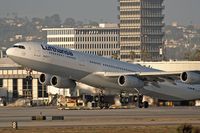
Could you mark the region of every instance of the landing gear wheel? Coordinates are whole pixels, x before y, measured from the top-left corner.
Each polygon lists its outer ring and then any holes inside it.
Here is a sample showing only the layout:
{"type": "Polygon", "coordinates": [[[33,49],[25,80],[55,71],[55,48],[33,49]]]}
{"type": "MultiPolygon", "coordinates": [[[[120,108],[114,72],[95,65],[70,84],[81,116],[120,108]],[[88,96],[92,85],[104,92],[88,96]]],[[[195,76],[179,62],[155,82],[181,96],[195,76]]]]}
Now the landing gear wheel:
{"type": "Polygon", "coordinates": [[[134,95],[133,97],[133,101],[136,103],[138,98],[137,95],[134,95]]]}
{"type": "Polygon", "coordinates": [[[143,106],[142,99],[143,101],[143,95],[138,94],[137,97],[137,106],[138,108],[142,108],[143,106]]]}
{"type": "Polygon", "coordinates": [[[138,105],[138,108],[143,108],[143,104],[142,103],[138,103],[137,107],[138,105]]]}
{"type": "Polygon", "coordinates": [[[143,95],[139,94],[136,96],[134,96],[134,100],[136,103],[136,107],[140,108],[144,108],[142,107],[147,108],[149,107],[149,103],[146,101],[142,102],[143,100],[143,95]]]}
{"type": "Polygon", "coordinates": [[[149,106],[149,103],[146,101],[143,102],[143,107],[146,108],[150,107],[149,106]]]}
{"type": "Polygon", "coordinates": [[[104,107],[102,106],[100,106],[100,109],[104,109],[104,107]]]}

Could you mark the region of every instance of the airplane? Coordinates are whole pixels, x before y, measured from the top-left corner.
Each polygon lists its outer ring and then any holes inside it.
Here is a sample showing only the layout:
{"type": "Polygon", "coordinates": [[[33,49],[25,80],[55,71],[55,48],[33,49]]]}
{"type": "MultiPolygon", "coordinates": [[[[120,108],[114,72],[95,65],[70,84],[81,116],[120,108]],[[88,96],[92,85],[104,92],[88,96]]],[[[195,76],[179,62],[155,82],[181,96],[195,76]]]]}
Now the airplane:
{"type": "Polygon", "coordinates": [[[143,95],[145,95],[162,100],[177,101],[193,100],[200,99],[200,74],[198,71],[176,72],[167,72],[139,65],[140,64],[132,64],[114,59],[104,57],[95,55],[62,48],[38,42],[19,42],[8,48],[6,52],[9,58],[26,68],[37,71],[42,72],[40,76],[39,81],[43,84],[47,85],[51,85],[58,88],[70,88],[70,92],[74,92],[76,87],[76,82],[80,82],[104,90],[116,91],[121,92],[123,91],[137,93],[136,101],[138,107],[142,107],[146,108],[149,106],[147,101],[143,101],[143,95]]]}

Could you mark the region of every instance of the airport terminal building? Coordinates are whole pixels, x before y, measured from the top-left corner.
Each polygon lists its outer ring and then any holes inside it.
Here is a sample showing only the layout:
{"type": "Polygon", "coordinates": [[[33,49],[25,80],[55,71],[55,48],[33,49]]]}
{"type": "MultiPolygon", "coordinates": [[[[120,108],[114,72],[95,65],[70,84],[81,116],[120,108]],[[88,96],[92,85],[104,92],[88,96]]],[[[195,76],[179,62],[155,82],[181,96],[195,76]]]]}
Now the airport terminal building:
{"type": "Polygon", "coordinates": [[[35,71],[32,72],[32,75],[33,79],[31,80],[27,80],[28,72],[25,70],[8,58],[0,58],[0,97],[2,97],[6,99],[6,101],[10,102],[18,98],[29,98],[33,100],[38,100],[46,98],[48,98],[47,87],[40,84],[38,80],[40,73],[35,71]]]}

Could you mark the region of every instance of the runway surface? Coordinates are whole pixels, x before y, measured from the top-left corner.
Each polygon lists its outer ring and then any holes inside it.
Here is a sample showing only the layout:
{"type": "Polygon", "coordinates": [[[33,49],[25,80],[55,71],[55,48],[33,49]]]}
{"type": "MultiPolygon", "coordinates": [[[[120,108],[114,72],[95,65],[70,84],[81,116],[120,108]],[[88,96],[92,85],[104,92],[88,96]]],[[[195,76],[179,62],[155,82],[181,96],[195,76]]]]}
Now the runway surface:
{"type": "Polygon", "coordinates": [[[59,110],[54,107],[0,107],[0,127],[11,127],[12,121],[17,121],[19,126],[23,127],[36,126],[56,126],[54,127],[61,126],[98,126],[107,125],[105,126],[120,125],[142,125],[140,126],[147,125],[176,125],[185,123],[189,123],[195,125],[200,125],[200,107],[151,107],[147,109],[137,109],[139,108],[131,109],[120,109],[98,110],[59,110]],[[30,119],[33,116],[39,116],[41,115],[47,117],[47,120],[34,121],[30,119]],[[52,120],[52,116],[64,116],[64,120],[52,120]]]}

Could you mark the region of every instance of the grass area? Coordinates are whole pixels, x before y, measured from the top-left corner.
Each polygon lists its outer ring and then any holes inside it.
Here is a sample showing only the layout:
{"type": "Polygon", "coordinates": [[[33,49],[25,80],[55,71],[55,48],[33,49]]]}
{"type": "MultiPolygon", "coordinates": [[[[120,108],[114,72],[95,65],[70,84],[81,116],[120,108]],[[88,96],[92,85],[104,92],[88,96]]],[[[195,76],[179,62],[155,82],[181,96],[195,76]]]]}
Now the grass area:
{"type": "MultiPolygon", "coordinates": [[[[181,126],[141,126],[125,125],[121,125],[123,126],[117,125],[119,126],[77,126],[57,127],[28,127],[20,128],[17,130],[9,128],[0,128],[0,133],[178,133],[177,128],[181,126]]],[[[200,133],[200,131],[198,132],[194,132],[196,133],[200,133]]],[[[200,129],[200,125],[198,128],[199,130],[200,129]]],[[[198,127],[194,127],[196,128],[198,127]]]]}

